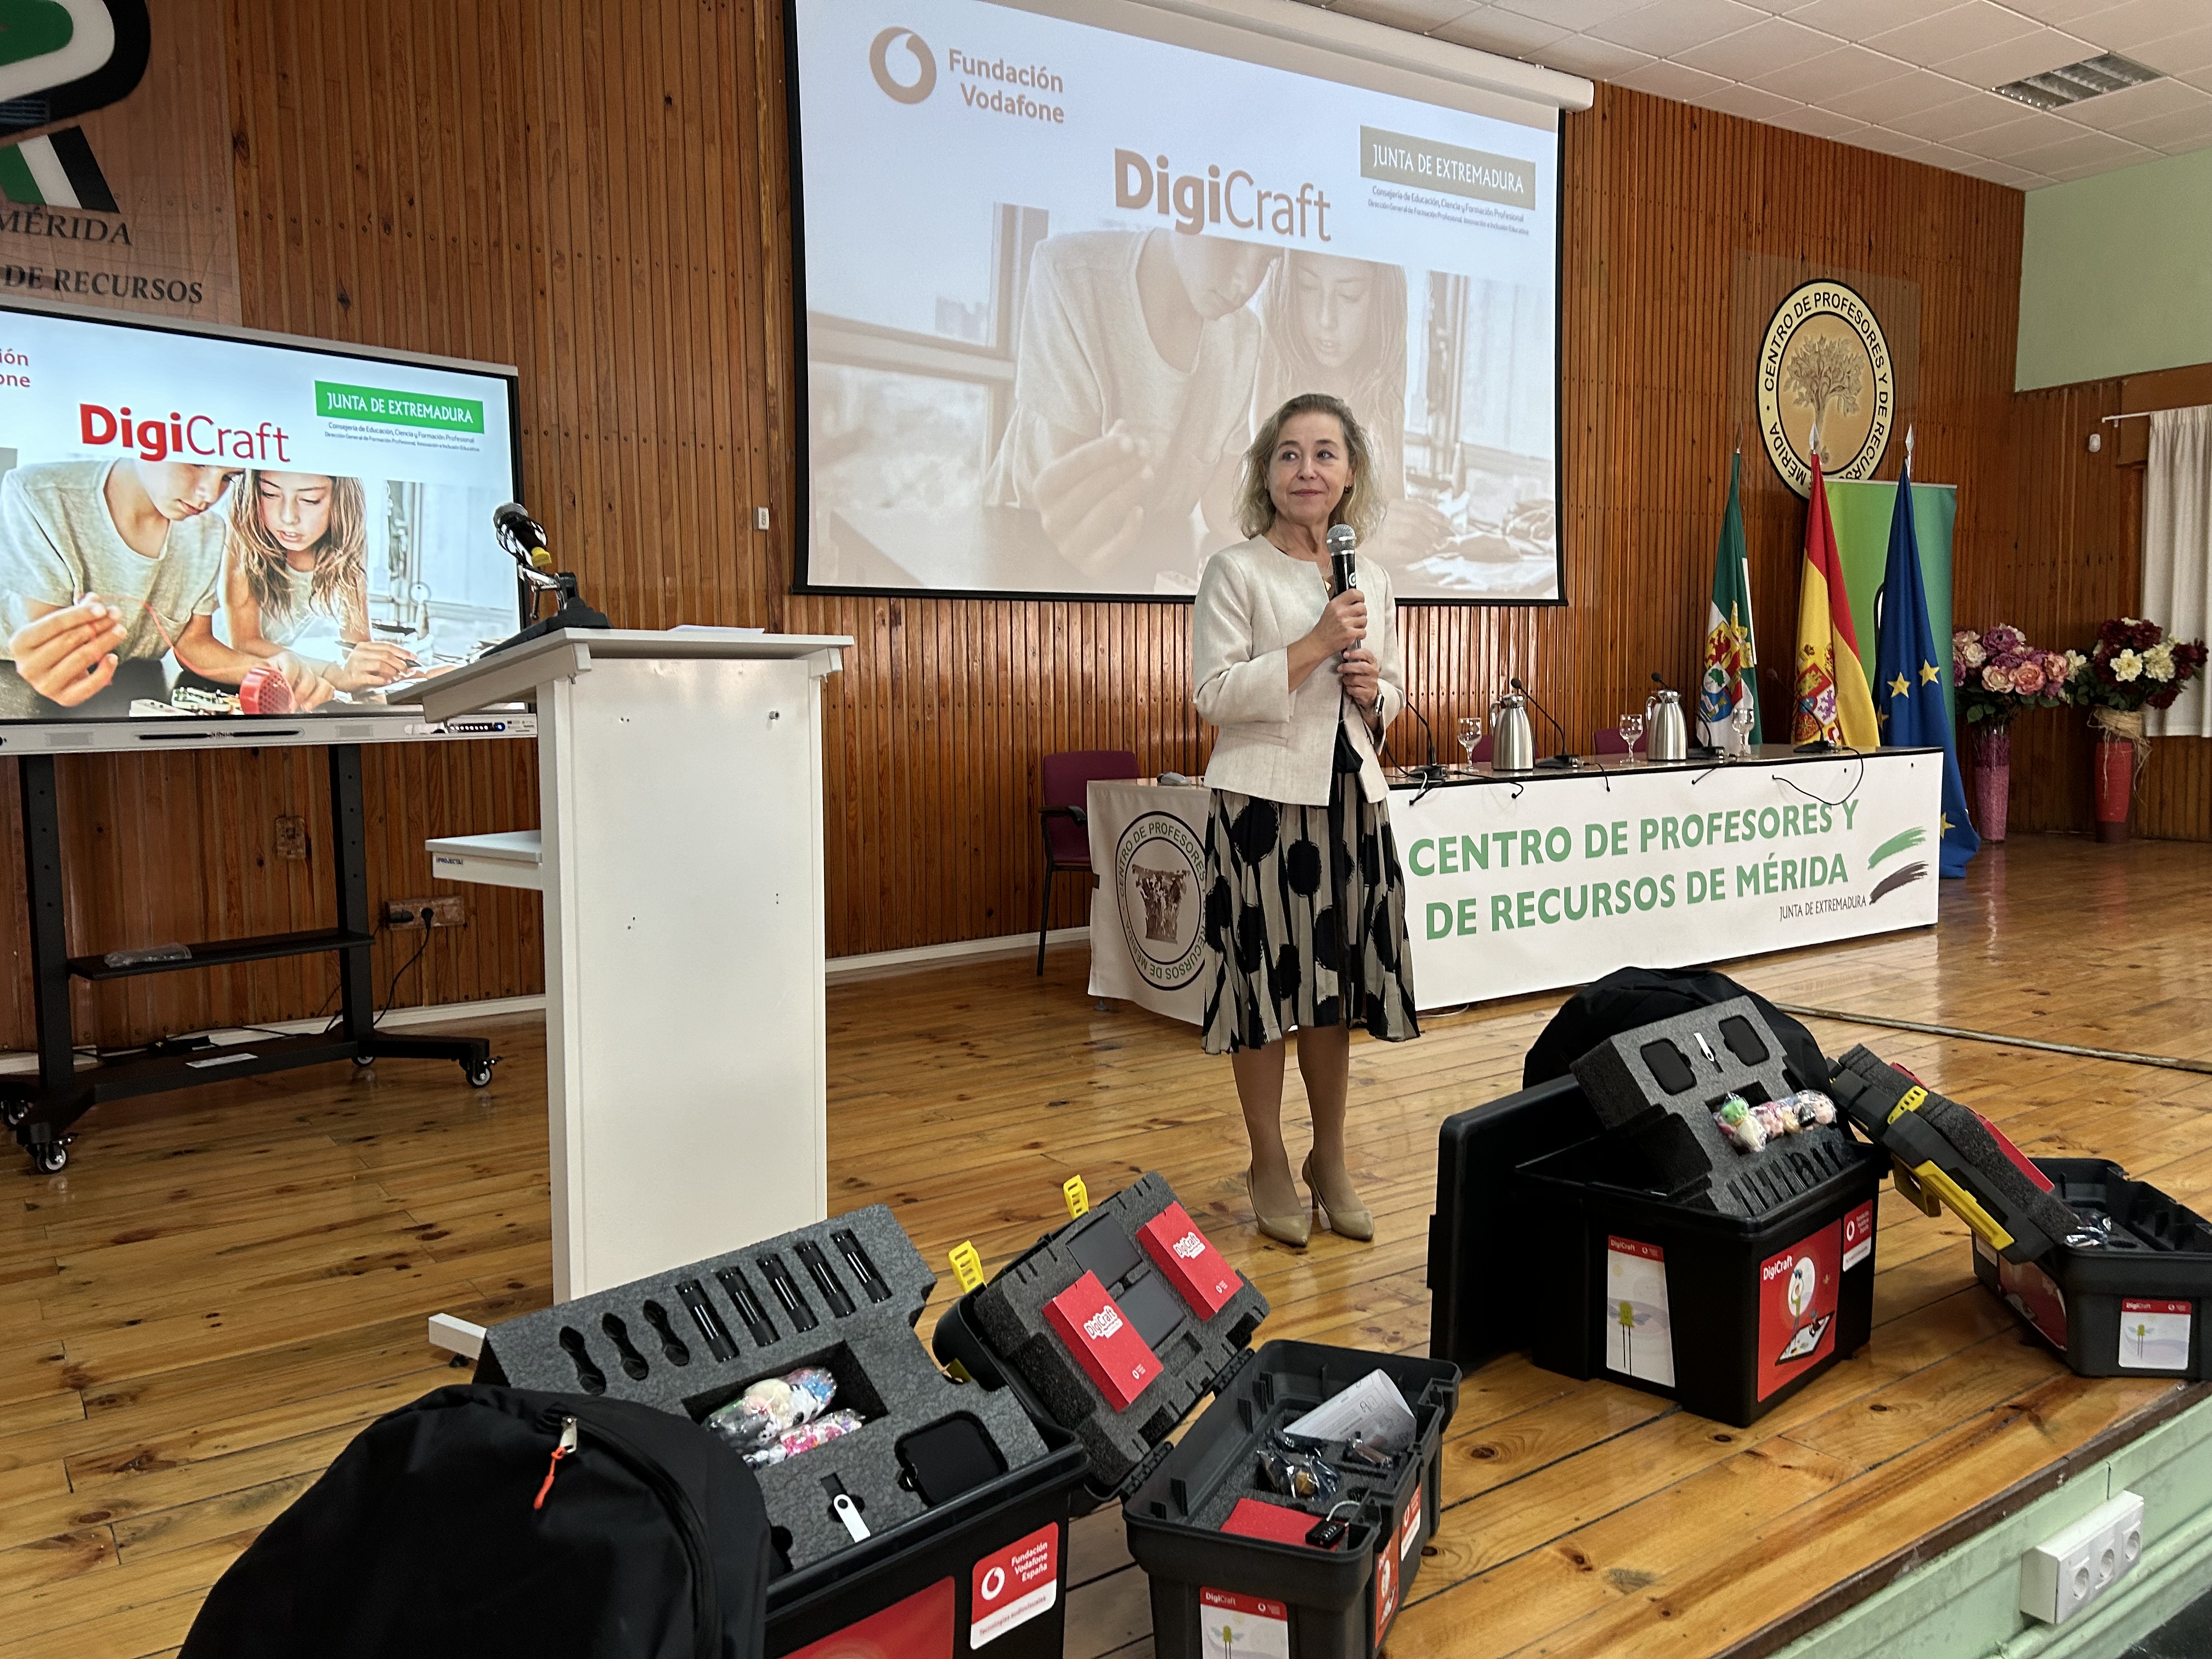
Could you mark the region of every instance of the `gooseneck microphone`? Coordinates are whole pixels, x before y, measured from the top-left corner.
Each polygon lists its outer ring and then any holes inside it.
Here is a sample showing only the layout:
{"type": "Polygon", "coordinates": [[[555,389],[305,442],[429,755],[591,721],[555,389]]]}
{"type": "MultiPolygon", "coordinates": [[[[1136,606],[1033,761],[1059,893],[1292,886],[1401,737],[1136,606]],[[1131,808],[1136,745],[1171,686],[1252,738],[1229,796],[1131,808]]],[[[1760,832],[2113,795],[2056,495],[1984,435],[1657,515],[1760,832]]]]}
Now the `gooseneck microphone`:
{"type": "Polygon", "coordinates": [[[545,531],[520,502],[509,501],[495,508],[492,517],[493,526],[518,562],[540,572],[550,574],[554,568],[545,531]]]}
{"type": "Polygon", "coordinates": [[[1582,762],[1570,751],[1565,732],[1555,718],[1528,692],[1522,678],[1514,676],[1509,682],[1511,689],[1521,695],[1553,726],[1559,739],[1560,747],[1557,755],[1534,763],[1537,767],[1558,769],[1578,769],[1582,762]]]}

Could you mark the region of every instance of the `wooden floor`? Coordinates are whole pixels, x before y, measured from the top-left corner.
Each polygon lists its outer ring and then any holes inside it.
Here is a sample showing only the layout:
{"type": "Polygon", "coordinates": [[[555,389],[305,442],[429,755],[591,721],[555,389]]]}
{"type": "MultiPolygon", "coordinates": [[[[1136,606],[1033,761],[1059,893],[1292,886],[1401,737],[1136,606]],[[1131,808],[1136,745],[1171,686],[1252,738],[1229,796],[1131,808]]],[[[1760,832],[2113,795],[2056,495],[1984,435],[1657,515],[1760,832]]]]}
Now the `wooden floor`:
{"type": "MultiPolygon", "coordinates": [[[[161,1654],[179,1643],[206,1586],[370,1418],[453,1377],[422,1341],[424,1316],[442,1310],[488,1322],[546,1303],[550,1287],[542,1037],[530,1021],[496,1030],[507,1060],[492,1090],[468,1091],[447,1065],[337,1067],[100,1109],[62,1177],[0,1176],[0,1657],[161,1654]]],[[[1611,1383],[1576,1384],[1508,1358],[1468,1377],[1448,1449],[1442,1527],[1389,1644],[1392,1657],[1761,1653],[1977,1510],[2202,1394],[2153,1380],[2076,1380],[1973,1284],[1963,1231],[1884,1195],[1873,1343],[1750,1431],[1729,1430],[1611,1383]]],[[[1433,1020],[1419,1043],[1354,1049],[1354,1166],[1379,1220],[1371,1247],[1323,1237],[1303,1256],[1257,1239],[1244,1216],[1238,1131],[1226,1064],[1201,1057],[1189,1030],[1126,1010],[1093,1011],[1080,948],[1055,951],[1041,982],[1018,958],[839,985],[830,994],[831,1207],[889,1202],[933,1263],[964,1237],[995,1263],[1051,1225],[1070,1172],[1099,1192],[1158,1167],[1275,1306],[1262,1334],[1421,1352],[1429,1322],[1422,1266],[1438,1120],[1516,1087],[1521,1057],[1558,999],[1529,999],[1433,1020]]],[[[2212,1061],[2212,846],[2033,839],[1984,854],[1965,884],[1946,884],[1937,931],[1743,964],[1739,976],[1781,1000],[2037,1039],[2212,1061]]],[[[1990,1115],[2031,1152],[2110,1155],[2188,1201],[2212,1204],[2212,1075],[1822,1021],[1815,1032],[1832,1053],[1861,1040],[1990,1115]]],[[[1069,1655],[1150,1655],[1146,1591],[1109,1514],[1081,1523],[1073,1554],[1069,1655]]]]}

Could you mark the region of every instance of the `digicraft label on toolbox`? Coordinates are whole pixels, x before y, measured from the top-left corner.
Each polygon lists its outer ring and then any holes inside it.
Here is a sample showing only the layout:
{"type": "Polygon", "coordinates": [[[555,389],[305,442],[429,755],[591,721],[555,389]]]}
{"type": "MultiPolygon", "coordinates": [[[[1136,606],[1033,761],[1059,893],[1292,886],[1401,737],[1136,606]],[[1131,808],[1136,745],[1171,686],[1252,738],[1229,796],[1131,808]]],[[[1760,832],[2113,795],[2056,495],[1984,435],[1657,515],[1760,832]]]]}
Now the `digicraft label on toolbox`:
{"type": "Polygon", "coordinates": [[[2122,1300],[2118,1363],[2126,1368],[2142,1370],[2186,1370],[2190,1358],[2193,1304],[2188,1300],[2122,1300]]]}
{"type": "Polygon", "coordinates": [[[972,1570],[970,1649],[980,1649],[1000,1636],[1051,1610],[1056,1602],[1059,1586],[1059,1524],[1055,1522],[975,1562],[972,1570]]]}
{"type": "Polygon", "coordinates": [[[1832,1354],[1835,1346],[1835,1324],[1839,1290],[1842,1222],[1838,1220],[1761,1263],[1759,1287],[1759,1355],[1761,1358],[1756,1393],[1763,1400],[1832,1354]]]}
{"type": "Polygon", "coordinates": [[[949,1577],[878,1613],[795,1651],[788,1659],[953,1659],[955,1632],[955,1583],[949,1577]]]}
{"type": "Polygon", "coordinates": [[[1290,1659],[1288,1611],[1285,1603],[1201,1586],[1200,1615],[1202,1651],[1210,1656],[1218,1653],[1236,1656],[1236,1659],[1290,1659]]]}
{"type": "Polygon", "coordinates": [[[1872,1255],[1875,1226],[1875,1205],[1870,1201],[1856,1207],[1844,1219],[1842,1268],[1848,1272],[1872,1255]]]}
{"type": "Polygon", "coordinates": [[[1656,1245],[1608,1236],[1607,1281],[1600,1310],[1607,1370],[1668,1388],[1675,1380],[1663,1251],[1656,1245]]]}

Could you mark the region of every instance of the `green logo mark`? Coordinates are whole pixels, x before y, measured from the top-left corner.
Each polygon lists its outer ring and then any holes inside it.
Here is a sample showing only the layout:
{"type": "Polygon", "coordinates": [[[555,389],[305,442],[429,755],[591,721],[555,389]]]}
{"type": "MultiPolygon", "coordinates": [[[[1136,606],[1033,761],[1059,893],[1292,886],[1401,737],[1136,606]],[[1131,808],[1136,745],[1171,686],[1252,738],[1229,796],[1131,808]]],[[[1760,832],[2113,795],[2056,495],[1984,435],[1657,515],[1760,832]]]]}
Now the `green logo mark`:
{"type": "Polygon", "coordinates": [[[484,405],[481,401],[410,392],[317,380],[315,384],[318,415],[323,417],[437,430],[482,434],[485,431],[484,405]]]}

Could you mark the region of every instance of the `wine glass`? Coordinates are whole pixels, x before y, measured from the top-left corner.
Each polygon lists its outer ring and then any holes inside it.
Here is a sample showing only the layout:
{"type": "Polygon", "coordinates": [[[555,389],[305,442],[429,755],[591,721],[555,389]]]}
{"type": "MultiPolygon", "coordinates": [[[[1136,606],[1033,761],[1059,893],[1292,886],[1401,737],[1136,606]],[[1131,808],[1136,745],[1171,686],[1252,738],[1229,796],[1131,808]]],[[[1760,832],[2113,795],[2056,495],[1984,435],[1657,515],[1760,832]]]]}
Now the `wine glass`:
{"type": "Polygon", "coordinates": [[[1730,712],[1729,725],[1737,739],[1732,757],[1748,754],[1755,711],[1752,700],[1747,695],[1740,697],[1730,712]]]}
{"type": "Polygon", "coordinates": [[[1474,767],[1474,753],[1482,737],[1482,720],[1477,714],[1461,715],[1457,722],[1457,738],[1465,757],[1466,769],[1472,773],[1474,767]]]}
{"type": "Polygon", "coordinates": [[[1634,764],[1636,761],[1635,747],[1644,735],[1644,720],[1641,712],[1628,712],[1621,714],[1617,723],[1617,732],[1628,750],[1626,763],[1634,764]]]}

